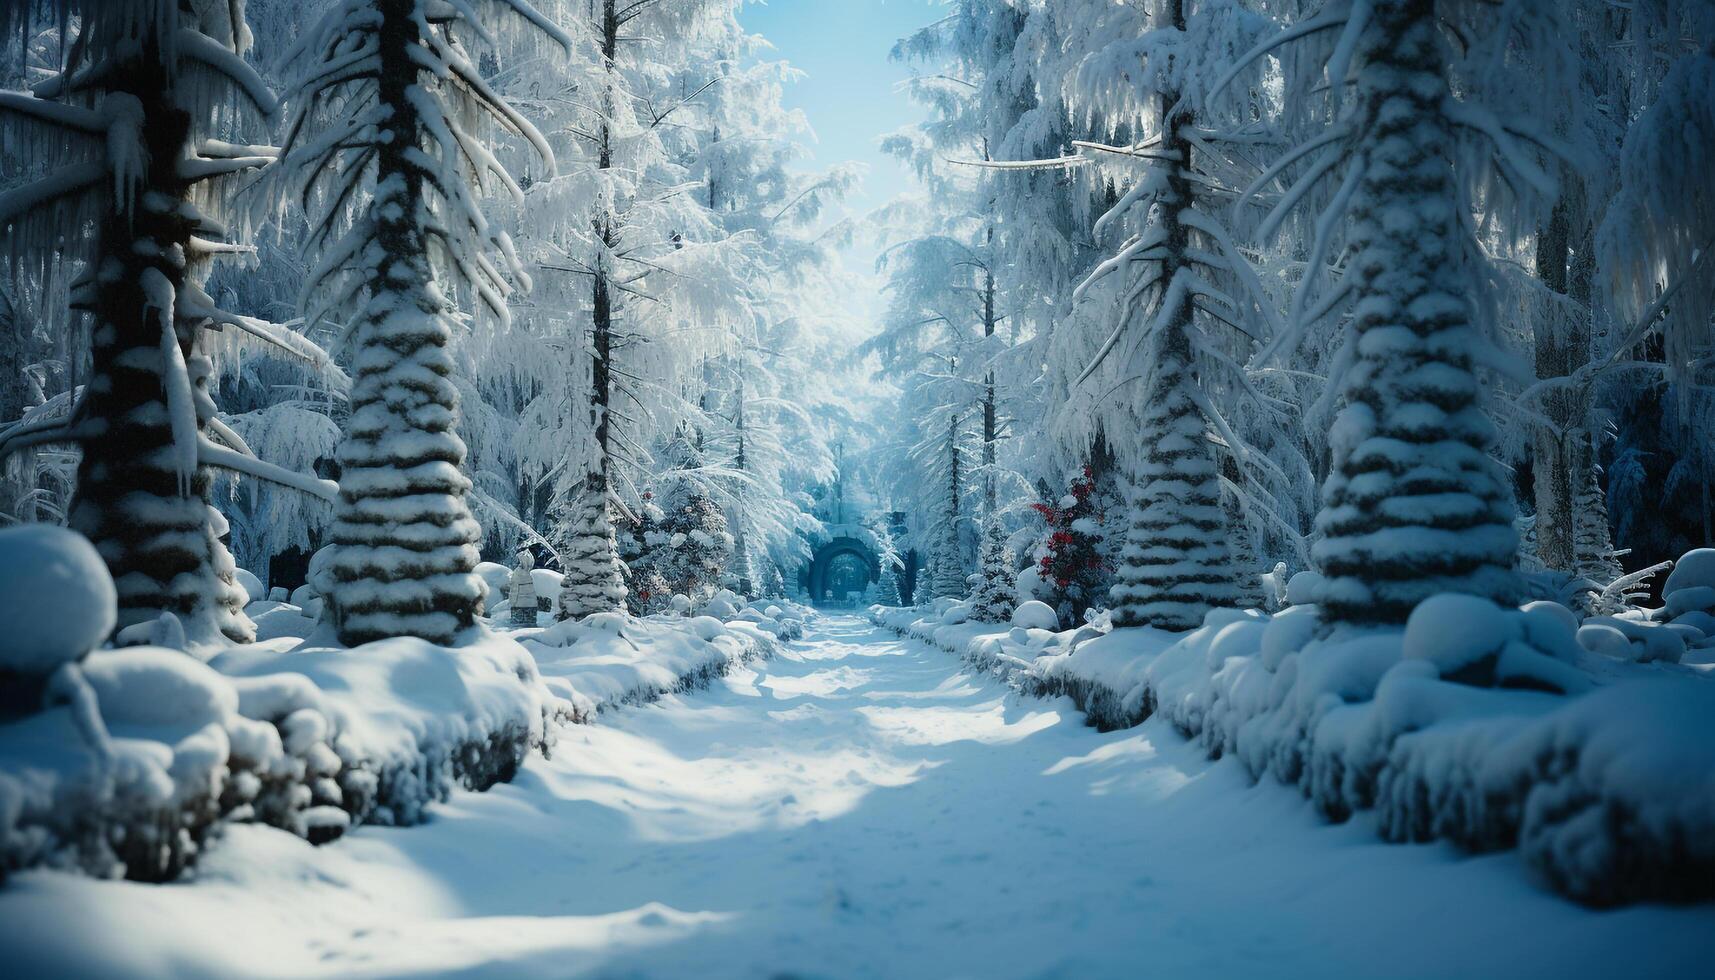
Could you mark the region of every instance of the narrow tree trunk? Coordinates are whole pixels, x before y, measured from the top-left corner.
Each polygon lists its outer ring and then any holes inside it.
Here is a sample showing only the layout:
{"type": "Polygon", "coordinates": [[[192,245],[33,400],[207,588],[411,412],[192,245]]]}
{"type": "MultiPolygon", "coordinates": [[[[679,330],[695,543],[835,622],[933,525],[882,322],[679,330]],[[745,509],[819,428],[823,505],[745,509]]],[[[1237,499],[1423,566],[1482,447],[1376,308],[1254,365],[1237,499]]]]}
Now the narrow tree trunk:
{"type": "MultiPolygon", "coordinates": [[[[26,403],[25,371],[29,360],[29,335],[26,331],[23,314],[17,307],[9,289],[0,287],[0,427],[17,422],[31,405],[26,403]]],[[[0,517],[9,517],[21,523],[35,521],[35,507],[26,499],[34,484],[34,449],[22,449],[0,460],[0,517]]]]}
{"type": "MultiPolygon", "coordinates": [[[[983,409],[984,512],[989,522],[996,520],[997,494],[995,469],[997,462],[997,417],[995,376],[992,366],[986,370],[983,409]]],[[[985,264],[983,296],[983,326],[985,339],[993,338],[997,324],[996,307],[996,284],[992,269],[985,264]]],[[[986,231],[988,245],[992,243],[993,231],[992,227],[986,231]]]]}
{"type": "MultiPolygon", "coordinates": [[[[1584,425],[1589,403],[1585,392],[1566,385],[1546,395],[1542,406],[1547,425],[1539,425],[1533,435],[1533,476],[1538,557],[1547,568],[1563,572],[1573,571],[1576,564],[1576,496],[1590,463],[1587,452],[1589,441],[1584,425]]],[[[1590,344],[1587,307],[1573,312],[1551,304],[1546,323],[1535,333],[1535,375],[1542,380],[1568,377],[1588,360],[1590,344]]],[[[1568,203],[1558,202],[1538,236],[1536,267],[1541,283],[1559,297],[1569,297],[1571,226],[1568,203]]],[[[1587,265],[1588,242],[1578,258],[1587,265]]]]}
{"type": "Polygon", "coordinates": [[[203,419],[197,411],[192,376],[208,376],[208,359],[194,353],[195,326],[175,319],[174,302],[186,279],[185,259],[196,224],[179,205],[189,199],[190,185],[178,177],[173,163],[186,155],[193,120],[170,100],[174,80],[154,40],[115,67],[107,81],[109,102],[132,99],[144,117],[141,132],[150,164],[128,213],[115,206],[101,224],[98,254],[90,267],[101,272],[95,284],[91,371],[81,415],[95,424],[84,442],[68,523],[94,543],[113,575],[118,589],[120,628],[157,618],[164,611],[177,615],[190,641],[253,640],[254,628],[242,611],[246,596],[235,580],[232,560],[216,531],[217,523],[208,501],[212,473],[188,460],[203,419]],[[193,417],[193,431],[175,436],[174,416],[193,417]]]}
{"type": "Polygon", "coordinates": [[[1350,210],[1352,257],[1346,271],[1355,286],[1356,359],[1340,380],[1344,406],[1331,434],[1332,463],[1316,525],[1323,536],[1312,553],[1326,579],[1319,600],[1330,620],[1353,623],[1401,623],[1424,597],[1451,590],[1510,602],[1519,588],[1511,567],[1516,547],[1510,494],[1488,452],[1493,439],[1472,357],[1479,344],[1470,318],[1453,170],[1447,154],[1453,141],[1441,106],[1450,96],[1432,0],[1377,0],[1359,45],[1356,95],[1360,99],[1359,182],[1350,210]]]}
{"type": "MultiPolygon", "coordinates": [[[[745,486],[741,483],[736,489],[735,495],[738,502],[735,507],[734,520],[735,536],[733,558],[734,572],[739,594],[747,599],[755,598],[754,574],[745,529],[745,510],[743,504],[746,492],[745,486]]],[[[748,466],[746,439],[745,388],[744,380],[739,378],[735,411],[735,425],[737,440],[734,464],[737,471],[742,474],[747,472],[748,466]]]]}
{"type": "Polygon", "coordinates": [[[417,40],[416,0],[381,0],[379,102],[390,109],[391,138],[378,143],[375,198],[369,210],[383,254],[356,330],[350,419],[338,452],[341,490],[330,538],[334,546],[327,568],[329,609],[341,640],[349,646],[393,636],[418,636],[435,643],[450,644],[479,611],[484,586],[474,573],[482,531],[465,503],[470,481],[461,471],[467,448],[456,433],[458,401],[449,346],[452,336],[449,303],[438,290],[428,256],[426,225],[433,220],[424,187],[430,176],[421,163],[422,122],[414,101],[424,80],[411,52],[417,40]]]}
{"type": "MultiPolygon", "coordinates": [[[[624,608],[626,592],[609,503],[611,466],[611,422],[613,311],[610,258],[618,237],[612,199],[603,197],[595,231],[602,245],[594,263],[592,294],[592,362],[589,401],[597,455],[580,486],[562,588],[560,618],[565,619],[624,608]]],[[[605,75],[601,116],[597,134],[598,170],[612,169],[612,119],[619,22],[614,0],[602,0],[601,31],[605,75]]]]}
{"type": "Polygon", "coordinates": [[[948,465],[948,497],[939,536],[933,580],[933,589],[935,597],[961,597],[966,593],[965,570],[959,540],[958,529],[961,507],[961,468],[958,449],[958,417],[950,416],[947,443],[948,465]]]}

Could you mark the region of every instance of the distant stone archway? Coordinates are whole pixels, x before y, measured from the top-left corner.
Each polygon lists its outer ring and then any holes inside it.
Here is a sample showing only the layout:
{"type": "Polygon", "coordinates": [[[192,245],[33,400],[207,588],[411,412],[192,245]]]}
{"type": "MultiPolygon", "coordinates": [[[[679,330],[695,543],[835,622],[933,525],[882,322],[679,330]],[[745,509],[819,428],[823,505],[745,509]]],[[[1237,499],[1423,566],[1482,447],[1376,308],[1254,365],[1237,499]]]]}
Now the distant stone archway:
{"type": "Polygon", "coordinates": [[[878,557],[868,541],[858,537],[840,536],[832,539],[818,547],[809,566],[806,584],[806,590],[812,603],[826,602],[831,583],[829,573],[837,559],[845,555],[856,556],[862,563],[867,575],[867,583],[878,582],[880,577],[880,565],[878,557]]]}

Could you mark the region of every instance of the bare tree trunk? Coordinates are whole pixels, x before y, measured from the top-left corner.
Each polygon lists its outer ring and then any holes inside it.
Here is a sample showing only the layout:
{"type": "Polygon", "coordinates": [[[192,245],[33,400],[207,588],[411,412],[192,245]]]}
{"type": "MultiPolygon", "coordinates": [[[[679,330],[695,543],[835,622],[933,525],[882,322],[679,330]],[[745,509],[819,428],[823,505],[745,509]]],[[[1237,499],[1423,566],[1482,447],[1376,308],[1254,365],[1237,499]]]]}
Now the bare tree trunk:
{"type": "MultiPolygon", "coordinates": [[[[1590,467],[1588,435],[1584,427],[1588,406],[1587,394],[1568,385],[1550,392],[1542,402],[1547,424],[1538,426],[1533,438],[1533,472],[1538,556],[1546,567],[1568,573],[1576,567],[1576,525],[1575,502],[1584,472],[1590,467]]],[[[1587,306],[1570,311],[1555,303],[1535,335],[1535,372],[1540,380],[1568,377],[1588,360],[1590,341],[1587,306]]],[[[1543,285],[1560,297],[1569,297],[1572,232],[1569,204],[1563,200],[1557,204],[1538,236],[1536,266],[1543,285]]],[[[1577,262],[1588,267],[1589,242],[1581,240],[1577,262]]],[[[1590,290],[1587,267],[1582,274],[1585,300],[1590,290]]]]}

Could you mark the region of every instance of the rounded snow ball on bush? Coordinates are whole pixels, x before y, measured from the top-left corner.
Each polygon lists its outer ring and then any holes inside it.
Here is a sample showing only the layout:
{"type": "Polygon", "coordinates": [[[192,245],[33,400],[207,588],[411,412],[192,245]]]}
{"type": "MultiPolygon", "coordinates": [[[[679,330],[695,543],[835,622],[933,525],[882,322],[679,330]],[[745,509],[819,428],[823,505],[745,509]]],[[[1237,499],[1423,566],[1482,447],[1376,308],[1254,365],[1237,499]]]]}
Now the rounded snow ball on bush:
{"type": "Polygon", "coordinates": [[[1432,662],[1444,679],[1486,686],[1493,683],[1494,668],[1501,650],[1511,640],[1519,638],[1519,630],[1509,611],[1486,599],[1464,594],[1447,593],[1429,597],[1420,603],[1408,617],[1402,648],[1404,658],[1432,662]]]}
{"type": "Polygon", "coordinates": [[[1677,562],[1663,585],[1662,594],[1666,596],[1682,590],[1698,587],[1715,587],[1715,548],[1701,548],[1687,552],[1677,562]]]}
{"type": "Polygon", "coordinates": [[[49,674],[63,663],[74,661],[102,643],[115,627],[117,598],[114,583],[100,555],[86,538],[67,529],[46,525],[30,525],[0,531],[0,622],[6,623],[6,640],[0,644],[0,670],[35,676],[49,674]]]}
{"type": "Polygon", "coordinates": [[[1018,605],[1011,616],[1011,625],[1019,627],[1055,631],[1059,629],[1058,617],[1054,609],[1046,603],[1038,600],[1029,600],[1018,605]]]}

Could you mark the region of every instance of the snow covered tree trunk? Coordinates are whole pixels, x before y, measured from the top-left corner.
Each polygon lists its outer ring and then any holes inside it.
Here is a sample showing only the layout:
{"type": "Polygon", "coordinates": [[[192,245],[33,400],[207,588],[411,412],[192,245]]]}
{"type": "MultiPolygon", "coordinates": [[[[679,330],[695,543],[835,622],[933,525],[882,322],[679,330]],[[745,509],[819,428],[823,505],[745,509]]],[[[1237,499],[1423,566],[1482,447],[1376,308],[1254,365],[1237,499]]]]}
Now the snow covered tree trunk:
{"type": "MultiPolygon", "coordinates": [[[[997,501],[996,474],[998,434],[995,373],[992,367],[986,371],[984,383],[983,419],[984,515],[992,523],[996,519],[997,501]]],[[[992,270],[985,267],[983,297],[983,327],[985,339],[994,336],[997,321],[995,301],[996,283],[992,270]]],[[[992,226],[987,235],[992,242],[992,226]]]]}
{"type": "Polygon", "coordinates": [[[563,551],[565,566],[560,601],[559,619],[576,620],[595,613],[623,610],[627,593],[606,489],[586,484],[579,493],[567,543],[563,551]]]}
{"type": "MultiPolygon", "coordinates": [[[[1223,504],[1226,526],[1229,530],[1229,551],[1235,576],[1234,582],[1237,593],[1235,605],[1241,608],[1263,608],[1265,600],[1262,584],[1263,565],[1253,544],[1251,530],[1247,525],[1242,507],[1233,493],[1223,493],[1223,504]]],[[[1228,460],[1224,460],[1231,480],[1238,468],[1228,460]]]]}
{"type": "MultiPolygon", "coordinates": [[[[601,243],[594,265],[592,292],[592,358],[589,403],[597,456],[585,475],[571,549],[581,557],[574,559],[569,552],[562,586],[561,617],[570,618],[624,608],[626,592],[607,499],[611,472],[610,442],[612,379],[613,301],[609,258],[618,240],[611,199],[605,200],[595,228],[601,243]]],[[[603,110],[597,135],[598,169],[604,171],[613,168],[611,121],[614,103],[614,79],[620,23],[614,0],[602,0],[601,33],[606,82],[602,95],[603,110]]]]}
{"type": "Polygon", "coordinates": [[[481,532],[465,501],[471,483],[461,470],[467,448],[456,433],[459,400],[452,379],[450,305],[437,288],[428,255],[429,229],[437,221],[425,193],[425,183],[439,178],[423,150],[423,122],[418,102],[427,98],[416,49],[416,0],[377,0],[378,92],[390,137],[377,142],[375,194],[368,213],[379,254],[355,332],[349,422],[337,454],[341,489],[330,536],[334,549],[326,570],[328,607],[342,643],[353,645],[393,636],[416,636],[445,645],[473,621],[483,596],[481,580],[474,574],[481,532]]]}
{"type": "Polygon", "coordinates": [[[737,594],[746,599],[752,599],[756,597],[750,556],[746,536],[741,526],[735,536],[731,561],[731,574],[737,594]]]}
{"type": "MultiPolygon", "coordinates": [[[[29,407],[27,396],[31,386],[26,383],[25,374],[29,359],[30,334],[23,314],[14,301],[8,288],[0,287],[0,426],[18,422],[29,407]]],[[[26,449],[0,459],[0,515],[24,524],[36,520],[36,508],[28,496],[34,485],[34,450],[26,449]]]]}
{"type": "Polygon", "coordinates": [[[932,591],[935,597],[963,597],[967,591],[966,575],[959,538],[958,527],[961,509],[961,470],[958,437],[959,419],[955,415],[949,419],[947,450],[948,496],[932,559],[933,575],[932,591]]]}
{"type": "Polygon", "coordinates": [[[192,642],[254,639],[254,627],[242,613],[246,593],[235,581],[233,561],[218,536],[208,495],[213,475],[196,460],[201,426],[190,368],[203,360],[193,353],[195,327],[175,317],[176,300],[187,279],[186,257],[199,222],[186,204],[192,186],[177,174],[176,162],[187,156],[193,119],[171,100],[175,81],[151,33],[132,56],[107,66],[105,108],[135,113],[136,136],[149,163],[134,190],[134,207],[111,209],[101,221],[92,302],[86,300],[94,315],[89,383],[80,415],[95,422],[84,439],[68,524],[94,542],[112,572],[118,591],[120,628],[157,619],[163,611],[177,615],[192,642]]]}
{"type": "MultiPolygon", "coordinates": [[[[745,516],[742,502],[747,492],[745,484],[741,483],[733,490],[739,502],[733,517],[734,539],[732,558],[732,574],[738,594],[747,599],[756,599],[755,580],[745,532],[745,516]]],[[[734,462],[734,469],[742,474],[747,472],[749,463],[747,455],[745,404],[745,384],[742,377],[738,384],[735,411],[735,428],[737,440],[734,462]]]]}
{"type": "Polygon", "coordinates": [[[1355,360],[1340,379],[1344,405],[1330,433],[1332,464],[1316,524],[1321,536],[1312,553],[1325,578],[1319,601],[1332,620],[1354,623],[1402,623],[1419,600],[1449,590],[1510,602],[1518,588],[1511,567],[1516,544],[1510,496],[1488,451],[1494,433],[1483,409],[1472,354],[1480,345],[1467,299],[1470,273],[1460,239],[1459,204],[1448,154],[1453,142],[1442,107],[1450,96],[1432,0],[1376,0],[1359,43],[1355,97],[1359,102],[1358,178],[1350,209],[1352,256],[1345,273],[1355,284],[1355,360]]]}
{"type": "MultiPolygon", "coordinates": [[[[1134,466],[1130,514],[1111,598],[1115,626],[1147,625],[1172,631],[1198,628],[1211,608],[1235,606],[1244,598],[1229,548],[1229,530],[1221,497],[1220,473],[1209,435],[1210,424],[1199,404],[1192,339],[1194,304],[1191,228],[1184,221],[1185,212],[1196,205],[1191,178],[1191,143],[1180,133],[1194,122],[1188,112],[1174,112],[1176,94],[1161,94],[1165,153],[1173,158],[1151,222],[1165,230],[1158,275],[1165,286],[1161,305],[1143,313],[1156,321],[1148,351],[1138,464],[1134,466]]],[[[1174,26],[1184,29],[1183,6],[1172,2],[1168,15],[1174,26]]]]}

